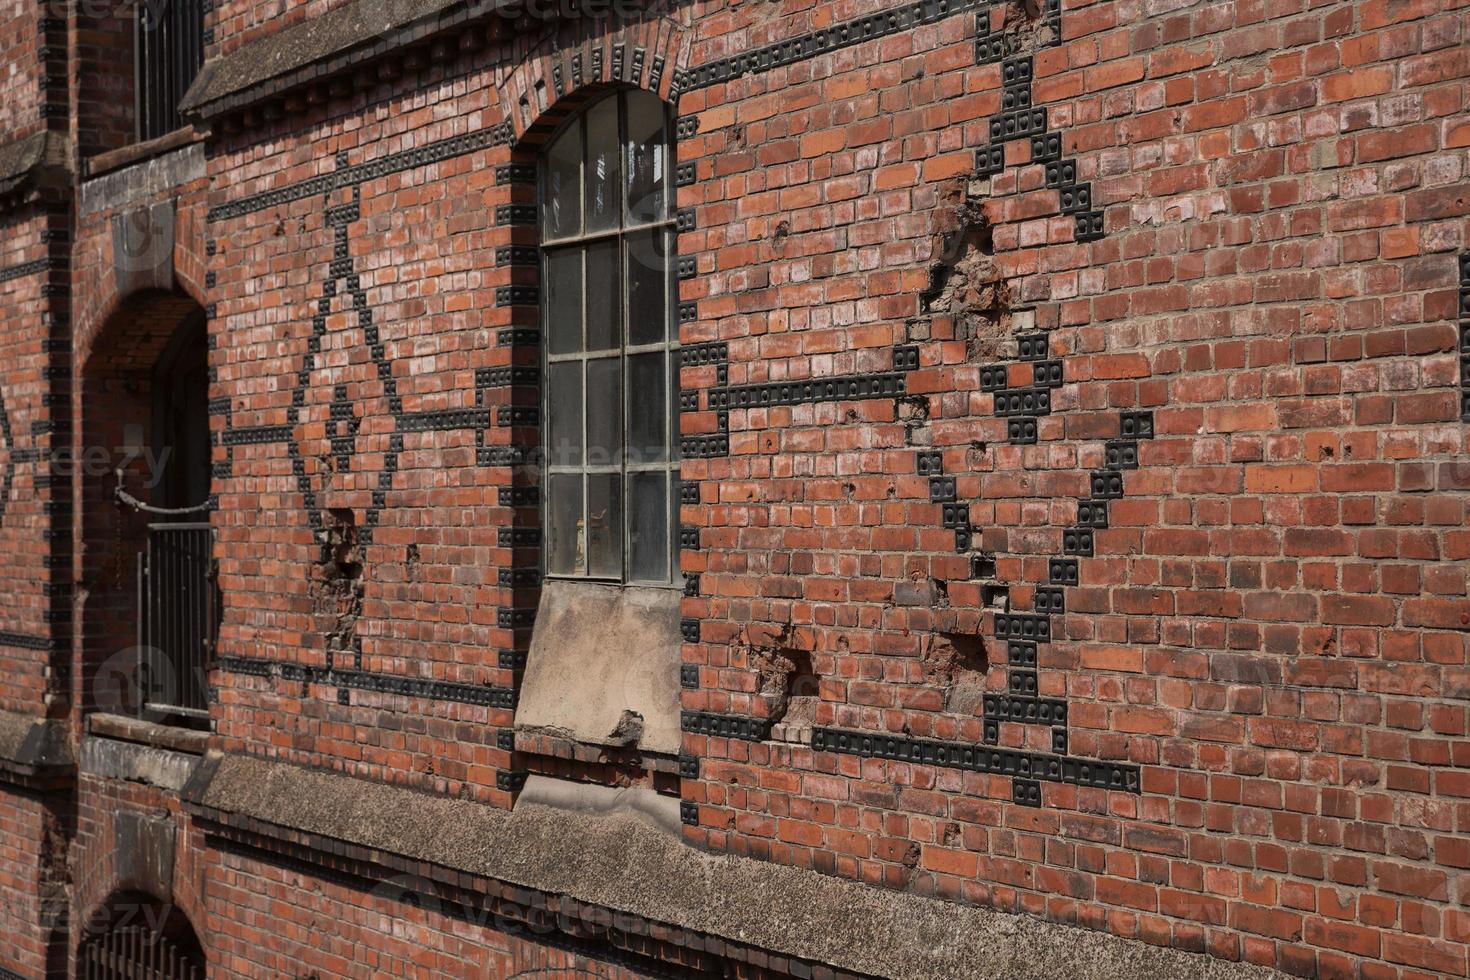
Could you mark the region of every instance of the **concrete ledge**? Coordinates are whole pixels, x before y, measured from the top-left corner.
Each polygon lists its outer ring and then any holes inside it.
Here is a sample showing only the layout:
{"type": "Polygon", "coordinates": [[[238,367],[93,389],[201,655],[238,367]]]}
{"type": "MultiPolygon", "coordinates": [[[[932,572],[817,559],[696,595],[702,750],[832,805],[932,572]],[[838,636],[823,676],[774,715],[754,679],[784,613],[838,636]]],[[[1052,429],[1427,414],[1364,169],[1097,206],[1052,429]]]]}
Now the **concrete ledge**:
{"type": "Polygon", "coordinates": [[[9,776],[27,785],[39,783],[48,785],[69,782],[74,769],[75,761],[64,720],[42,718],[0,710],[0,776],[9,776]]]}
{"type": "Polygon", "coordinates": [[[141,200],[151,200],[168,191],[201,178],[205,175],[205,157],[203,143],[193,142],[176,149],[154,155],[82,182],[80,186],[80,215],[87,216],[101,211],[121,209],[141,200]]]}
{"type": "Polygon", "coordinates": [[[661,795],[650,789],[636,786],[616,787],[585,783],[533,774],[529,776],[516,801],[516,809],[526,806],[540,806],[605,818],[624,817],[638,820],[655,829],[676,837],[683,836],[677,798],[661,795]]]}
{"type": "Polygon", "coordinates": [[[175,792],[182,790],[201,761],[201,756],[130,742],[88,735],[83,741],[81,748],[80,771],[84,774],[105,778],[145,784],[175,792]]]}
{"type": "Polygon", "coordinates": [[[1034,919],[869,887],[855,882],[746,858],[706,854],[632,818],[575,813],[527,804],[512,812],[251,757],[211,755],[183,794],[195,817],[226,827],[249,827],[255,835],[275,833],[334,857],[355,850],[376,863],[421,868],[443,868],[457,882],[471,875],[602,909],[691,935],[692,948],[711,949],[711,938],[849,972],[908,980],[959,977],[1034,980],[1166,977],[1181,980],[1277,977],[1275,971],[1162,948],[1034,919]]]}
{"type": "Polygon", "coordinates": [[[68,163],[68,141],[58,133],[43,131],[0,146],[0,196],[7,195],[33,182],[63,186],[69,182],[68,163]]]}
{"type": "Polygon", "coordinates": [[[506,0],[357,0],[334,10],[250,42],[224,56],[207,61],[181,102],[180,111],[204,120],[281,95],[294,87],[320,81],[335,73],[361,65],[398,48],[486,17],[506,0]]]}

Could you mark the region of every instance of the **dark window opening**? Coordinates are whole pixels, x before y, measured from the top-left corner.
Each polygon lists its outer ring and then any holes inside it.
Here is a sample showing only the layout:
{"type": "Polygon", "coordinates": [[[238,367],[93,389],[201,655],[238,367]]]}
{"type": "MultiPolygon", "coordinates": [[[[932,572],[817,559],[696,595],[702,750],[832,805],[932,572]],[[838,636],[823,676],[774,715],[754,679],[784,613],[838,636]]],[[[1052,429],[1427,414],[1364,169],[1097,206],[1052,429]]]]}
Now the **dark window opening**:
{"type": "Polygon", "coordinates": [[[206,326],[203,317],[193,317],[181,326],[160,358],[154,372],[153,444],[162,468],[154,502],[165,509],[193,507],[206,503],[210,492],[211,452],[208,413],[208,379],[206,326]]]}
{"type": "Polygon", "coordinates": [[[199,314],[183,322],[153,368],[152,448],[157,470],[148,503],[138,506],[146,520],[146,537],[138,556],[139,604],[138,615],[139,687],[144,716],[183,723],[202,722],[208,718],[207,677],[214,641],[217,603],[210,510],[211,447],[209,434],[206,320],[199,314]]]}
{"type": "Polygon", "coordinates": [[[204,51],[204,13],[200,0],[150,0],[138,5],[134,34],[135,80],[135,109],[138,139],[144,142],[164,135],[184,125],[178,107],[202,66],[204,51]]]}

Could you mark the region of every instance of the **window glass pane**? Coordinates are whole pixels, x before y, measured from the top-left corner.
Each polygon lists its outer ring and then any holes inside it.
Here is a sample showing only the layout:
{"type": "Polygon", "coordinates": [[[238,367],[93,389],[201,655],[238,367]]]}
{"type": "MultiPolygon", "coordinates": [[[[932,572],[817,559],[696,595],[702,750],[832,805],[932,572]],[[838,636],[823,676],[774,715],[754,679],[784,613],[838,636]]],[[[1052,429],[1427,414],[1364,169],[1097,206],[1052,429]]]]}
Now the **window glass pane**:
{"type": "Polygon", "coordinates": [[[607,466],[620,464],[622,443],[622,416],[621,361],[618,357],[593,359],[587,362],[587,463],[592,466],[607,466]]]}
{"type": "Polygon", "coordinates": [[[573,247],[554,250],[547,252],[546,275],[546,327],[549,354],[561,354],[580,351],[582,343],[582,250],[573,247]]]}
{"type": "Polygon", "coordinates": [[[618,99],[610,96],[595,104],[586,114],[587,133],[585,231],[590,232],[614,229],[619,225],[622,210],[621,197],[620,155],[618,115],[618,99]]]}
{"type": "Polygon", "coordinates": [[[590,473],[587,478],[588,501],[586,531],[587,571],[590,576],[621,579],[623,575],[623,533],[622,524],[623,504],[621,490],[622,477],[620,473],[590,473]]]}
{"type": "Polygon", "coordinates": [[[643,90],[627,93],[627,114],[628,142],[625,159],[629,223],[638,224],[664,219],[667,215],[667,173],[669,169],[669,142],[666,130],[666,112],[663,102],[654,95],[643,90]]]}
{"type": "Polygon", "coordinates": [[[622,302],[618,260],[619,248],[616,240],[608,240],[588,245],[586,255],[587,332],[587,349],[591,351],[615,349],[623,344],[621,326],[622,302]]]}
{"type": "Polygon", "coordinates": [[[582,178],[581,170],[583,156],[581,124],[574,123],[567,127],[548,150],[544,170],[542,222],[543,238],[550,238],[578,234],[582,228],[580,219],[582,178]]]}
{"type": "Polygon", "coordinates": [[[552,574],[578,574],[584,570],[585,557],[580,539],[583,516],[583,476],[578,473],[568,474],[551,474],[548,480],[547,533],[547,571],[552,574]]]}
{"type": "Polygon", "coordinates": [[[550,364],[547,374],[548,442],[546,447],[547,463],[553,466],[581,465],[582,459],[582,405],[581,362],[550,364]]]}
{"type": "Polygon", "coordinates": [[[631,349],[677,342],[677,286],[672,267],[676,239],[670,227],[627,233],[626,226],[666,222],[672,214],[672,127],[665,104],[648,92],[624,92],[597,101],[547,149],[542,175],[543,293],[545,445],[549,470],[545,478],[546,566],[548,574],[667,584],[678,570],[679,475],[671,470],[678,460],[678,351],[631,349]]]}
{"type": "Polygon", "coordinates": [[[628,344],[638,345],[662,342],[666,337],[670,318],[668,314],[672,278],[669,274],[671,235],[661,230],[656,229],[629,235],[627,240],[628,344]]]}
{"type": "Polygon", "coordinates": [[[669,564],[668,517],[668,487],[666,474],[662,471],[630,473],[628,483],[629,539],[630,556],[629,573],[631,579],[642,581],[667,581],[669,564]]]}
{"type": "Polygon", "coordinates": [[[665,383],[666,373],[665,362],[666,356],[662,351],[632,355],[627,358],[628,370],[629,411],[628,426],[628,459],[630,463],[649,463],[662,462],[667,459],[667,420],[669,412],[665,383]]]}

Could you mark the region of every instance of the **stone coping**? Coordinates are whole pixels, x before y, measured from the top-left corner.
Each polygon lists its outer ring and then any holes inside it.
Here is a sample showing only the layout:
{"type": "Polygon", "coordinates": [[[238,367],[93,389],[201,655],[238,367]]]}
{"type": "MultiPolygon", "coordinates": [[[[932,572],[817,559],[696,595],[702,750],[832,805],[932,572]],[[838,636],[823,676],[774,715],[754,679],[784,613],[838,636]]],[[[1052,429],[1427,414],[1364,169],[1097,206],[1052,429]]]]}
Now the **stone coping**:
{"type": "Polygon", "coordinates": [[[73,772],[75,760],[67,733],[65,720],[45,718],[0,710],[0,773],[29,782],[64,780],[73,772]]]}
{"type": "Polygon", "coordinates": [[[512,811],[254,757],[212,754],[183,794],[194,812],[206,819],[288,828],[321,840],[328,853],[338,853],[342,844],[470,874],[759,949],[860,974],[914,980],[958,977],[1024,980],[1165,977],[1181,980],[1279,977],[1275,971],[977,907],[964,906],[744,857],[705,853],[627,816],[570,812],[527,804],[512,811]]]}
{"type": "Polygon", "coordinates": [[[48,131],[42,131],[0,146],[0,195],[10,194],[35,178],[44,178],[53,173],[63,182],[66,175],[68,142],[62,135],[48,131]]]}
{"type": "Polygon", "coordinates": [[[246,106],[377,57],[405,43],[412,43],[488,13],[502,4],[501,0],[357,0],[247,43],[232,52],[206,61],[179,107],[187,115],[207,119],[246,106]]]}

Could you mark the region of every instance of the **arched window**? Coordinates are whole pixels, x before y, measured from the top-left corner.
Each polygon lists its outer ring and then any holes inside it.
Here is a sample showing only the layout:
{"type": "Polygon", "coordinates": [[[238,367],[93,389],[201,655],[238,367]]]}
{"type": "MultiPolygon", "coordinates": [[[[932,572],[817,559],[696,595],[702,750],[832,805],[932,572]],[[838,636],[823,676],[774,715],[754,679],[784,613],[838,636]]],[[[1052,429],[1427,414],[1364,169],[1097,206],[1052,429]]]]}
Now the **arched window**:
{"type": "Polygon", "coordinates": [[[622,89],[602,97],[565,124],[545,148],[541,166],[541,233],[544,445],[546,465],[544,516],[547,576],[667,585],[676,573],[677,414],[671,409],[677,388],[677,335],[674,319],[672,149],[670,109],[652,93],[622,89]]]}

